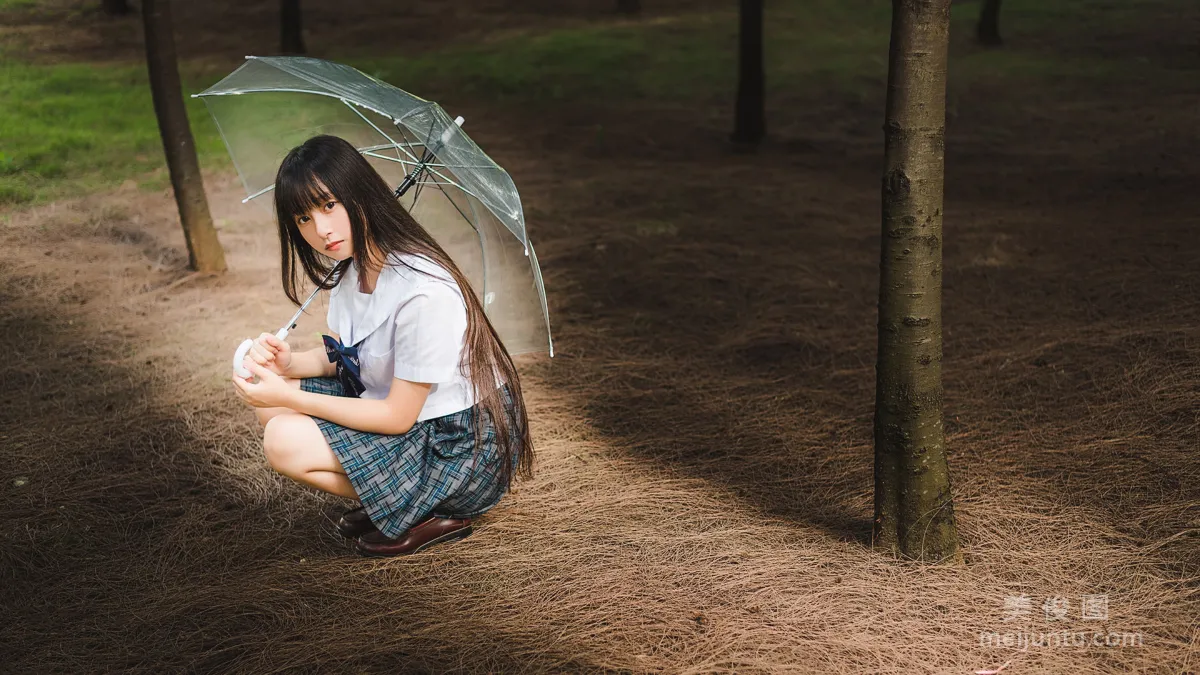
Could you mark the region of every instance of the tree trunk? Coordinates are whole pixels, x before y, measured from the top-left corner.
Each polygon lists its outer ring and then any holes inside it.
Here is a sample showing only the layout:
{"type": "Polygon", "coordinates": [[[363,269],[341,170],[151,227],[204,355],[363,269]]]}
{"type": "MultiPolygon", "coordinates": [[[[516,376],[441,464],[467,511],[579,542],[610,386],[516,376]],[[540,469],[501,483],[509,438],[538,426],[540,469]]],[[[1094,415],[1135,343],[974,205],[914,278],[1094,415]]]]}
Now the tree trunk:
{"type": "Polygon", "coordinates": [[[740,17],[739,40],[739,75],[735,117],[735,129],[731,137],[735,143],[758,144],[765,137],[765,84],[763,56],[763,0],[739,0],[740,17]]]}
{"type": "Polygon", "coordinates": [[[944,161],[945,103],[950,0],[893,0],[885,129],[885,169],[882,188],[882,237],[878,315],[877,390],[874,424],[875,454],[875,491],[874,546],[911,559],[961,561],[945,449],[942,412],[941,253],[944,161]]]}
{"type": "Polygon", "coordinates": [[[629,14],[638,14],[641,9],[641,5],[640,0],[617,0],[616,7],[618,13],[629,14]]]}
{"type": "Polygon", "coordinates": [[[130,8],[126,0],[102,0],[102,8],[104,13],[111,16],[124,16],[131,12],[130,8]]]}
{"type": "Polygon", "coordinates": [[[984,0],[977,27],[977,38],[981,44],[992,46],[998,46],[1002,44],[1002,40],[999,29],[999,15],[1001,0],[984,0]]]}
{"type": "Polygon", "coordinates": [[[197,158],[183,100],[176,59],[169,0],[143,0],[142,5],[148,70],[154,106],[189,255],[190,266],[193,270],[205,272],[222,272],[226,270],[224,258],[207,204],[197,158]]]}
{"type": "Polygon", "coordinates": [[[302,17],[300,0],[281,0],[281,50],[283,54],[300,55],[305,54],[306,50],[302,35],[302,17]]]}

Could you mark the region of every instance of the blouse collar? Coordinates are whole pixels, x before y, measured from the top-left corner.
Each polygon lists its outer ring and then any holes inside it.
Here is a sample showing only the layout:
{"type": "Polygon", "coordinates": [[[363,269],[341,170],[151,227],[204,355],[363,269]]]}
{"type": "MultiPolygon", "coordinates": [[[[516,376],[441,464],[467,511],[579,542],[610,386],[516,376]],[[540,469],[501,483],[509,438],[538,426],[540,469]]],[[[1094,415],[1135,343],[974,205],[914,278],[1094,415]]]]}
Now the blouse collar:
{"type": "MultiPolygon", "coordinates": [[[[372,294],[364,294],[358,291],[358,274],[354,264],[349,265],[342,278],[330,293],[330,329],[338,333],[345,345],[357,345],[390,319],[411,288],[412,282],[408,267],[402,261],[402,254],[393,252],[388,258],[378,277],[372,294]],[[360,316],[354,316],[354,298],[367,297],[366,308],[360,316]]],[[[431,272],[445,280],[454,281],[446,271],[425,256],[409,256],[408,262],[431,272]]]]}
{"type": "Polygon", "coordinates": [[[399,290],[394,282],[395,275],[389,258],[389,264],[385,265],[378,276],[374,290],[369,294],[364,294],[358,291],[358,274],[355,266],[350,264],[339,283],[331,290],[330,301],[335,311],[330,318],[338,325],[329,327],[339,333],[345,345],[357,345],[387,321],[399,303],[399,290]],[[354,316],[354,298],[367,297],[366,309],[359,316],[354,316]]]}

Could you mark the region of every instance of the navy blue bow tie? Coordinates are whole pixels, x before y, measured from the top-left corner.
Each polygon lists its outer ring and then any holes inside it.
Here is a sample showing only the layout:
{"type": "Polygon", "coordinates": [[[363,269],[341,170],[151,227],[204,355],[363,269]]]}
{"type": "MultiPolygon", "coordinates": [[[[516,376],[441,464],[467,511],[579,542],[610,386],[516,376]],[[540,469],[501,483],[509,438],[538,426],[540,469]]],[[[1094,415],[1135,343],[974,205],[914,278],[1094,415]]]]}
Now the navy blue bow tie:
{"type": "Polygon", "coordinates": [[[328,358],[331,363],[336,363],[336,377],[341,384],[347,395],[359,398],[366,389],[361,380],[360,367],[357,346],[346,346],[339,340],[323,333],[322,337],[328,358]]]}

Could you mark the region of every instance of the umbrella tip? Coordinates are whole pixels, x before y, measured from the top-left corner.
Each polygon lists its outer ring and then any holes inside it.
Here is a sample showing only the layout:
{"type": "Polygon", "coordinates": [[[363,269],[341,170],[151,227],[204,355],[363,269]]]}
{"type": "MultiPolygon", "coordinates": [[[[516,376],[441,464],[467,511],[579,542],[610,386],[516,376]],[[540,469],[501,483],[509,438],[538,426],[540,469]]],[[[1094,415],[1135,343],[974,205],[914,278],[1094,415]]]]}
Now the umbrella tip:
{"type": "Polygon", "coordinates": [[[448,142],[451,136],[452,130],[457,127],[460,129],[465,119],[461,116],[458,116],[454,121],[454,126],[448,127],[442,135],[440,139],[441,143],[444,144],[448,142]]]}

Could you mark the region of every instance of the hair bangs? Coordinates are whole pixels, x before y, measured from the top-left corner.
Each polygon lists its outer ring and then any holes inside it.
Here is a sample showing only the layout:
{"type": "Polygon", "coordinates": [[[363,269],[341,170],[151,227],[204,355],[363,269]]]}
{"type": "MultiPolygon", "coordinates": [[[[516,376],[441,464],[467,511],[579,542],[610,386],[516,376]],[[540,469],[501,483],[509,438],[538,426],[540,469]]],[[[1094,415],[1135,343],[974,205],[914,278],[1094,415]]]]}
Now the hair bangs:
{"type": "Polygon", "coordinates": [[[274,195],[277,214],[280,219],[293,223],[297,217],[307,214],[335,197],[312,170],[304,171],[297,170],[293,171],[281,171],[275,184],[274,195]]]}

